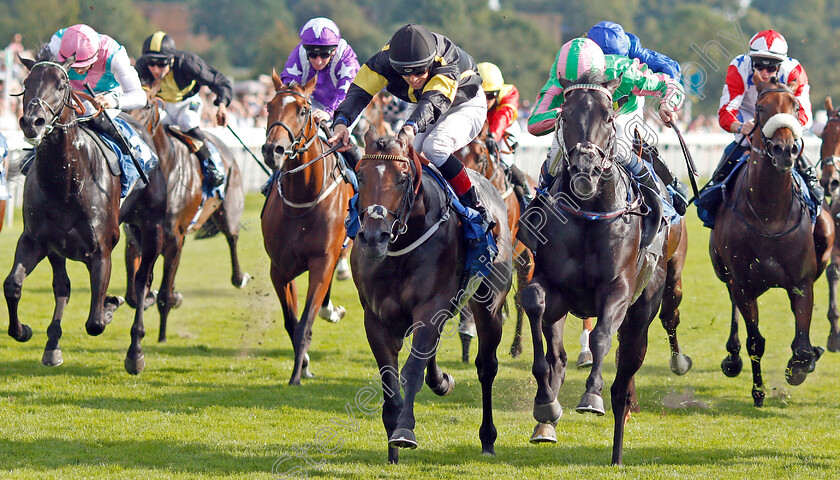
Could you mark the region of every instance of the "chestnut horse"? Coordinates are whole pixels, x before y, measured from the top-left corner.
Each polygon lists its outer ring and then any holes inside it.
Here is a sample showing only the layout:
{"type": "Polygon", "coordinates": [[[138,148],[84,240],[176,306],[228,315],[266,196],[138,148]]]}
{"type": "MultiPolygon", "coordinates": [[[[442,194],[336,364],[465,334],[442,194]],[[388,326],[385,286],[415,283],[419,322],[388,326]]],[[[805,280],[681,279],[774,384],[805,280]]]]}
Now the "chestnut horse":
{"type": "MultiPolygon", "coordinates": [[[[660,209],[656,192],[639,190],[624,169],[617,167],[614,161],[616,141],[613,119],[612,95],[620,79],[608,82],[598,71],[581,77],[575,85],[561,79],[566,92],[565,101],[558,119],[558,139],[562,144],[562,168],[548,195],[539,196],[526,215],[543,215],[533,281],[522,292],[522,302],[530,321],[534,352],[533,373],[537,383],[533,414],[538,423],[531,438],[531,443],[556,442],[555,426],[563,412],[557,399],[558,391],[564,382],[567,358],[563,345],[563,329],[567,312],[582,318],[598,317],[589,339],[593,362],[577,412],[604,415],[602,367],[614,334],[618,332],[619,346],[616,354],[617,372],[611,388],[611,400],[614,419],[612,463],[622,463],[624,426],[632,410],[637,409],[634,376],[641,366],[647,350],[648,329],[661,304],[669,276],[668,257],[676,252],[685,253],[684,225],[666,227],[660,231],[659,215],[643,217],[645,209],[660,209]]],[[[523,239],[532,234],[523,220],[519,233],[523,239]]],[[[666,192],[660,183],[660,194],[666,192]]]]}
{"type": "MultiPolygon", "coordinates": [[[[36,146],[34,162],[24,183],[23,215],[24,229],[18,241],[13,268],[3,284],[10,317],[9,335],[22,343],[32,336],[32,328],[19,322],[18,308],[23,280],[43,258],[47,257],[53,269],[53,287],[55,298],[55,309],[51,323],[47,330],[48,339],[42,360],[45,365],[56,366],[64,362],[58,341],[62,332],[60,323],[70,296],[70,283],[65,264],[67,258],[85,263],[90,273],[91,303],[86,328],[89,335],[100,335],[111,320],[120,300],[106,294],[111,272],[111,253],[120,236],[119,224],[122,220],[137,232],[142,259],[135,275],[134,298],[146,298],[149,279],[163,241],[162,225],[166,204],[165,178],[157,167],[148,174],[149,183],[142,188],[133,188],[120,208],[120,178],[111,172],[98,146],[80,129],[78,116],[84,111],[77,94],[71,90],[68,71],[75,58],[58,63],[45,47],[36,61],[21,59],[30,72],[24,82],[24,110],[20,125],[25,137],[36,146]]],[[[140,343],[145,333],[142,308],[137,308],[131,330],[131,343],[125,359],[125,369],[132,374],[139,374],[146,364],[140,343]]],[[[151,137],[134,121],[147,144],[151,144],[151,137]]],[[[143,186],[141,179],[135,187],[143,186]]]]}
{"type": "MultiPolygon", "coordinates": [[[[459,158],[467,168],[477,171],[490,181],[502,197],[507,209],[508,223],[514,244],[509,248],[513,249],[514,266],[517,276],[517,288],[514,301],[517,317],[515,332],[510,351],[512,357],[516,358],[522,353],[522,329],[524,313],[520,299],[521,291],[531,279],[533,274],[533,253],[516,238],[521,208],[512,184],[495,158],[491,156],[484,142],[488,133],[488,126],[486,122],[481,133],[471,143],[455,152],[455,156],[459,158]]],[[[462,314],[462,361],[469,362],[469,349],[474,323],[467,309],[462,314]],[[465,334],[464,329],[472,330],[465,334]]],[[[529,182],[533,183],[532,179],[528,178],[529,182]]]]}
{"type": "MultiPolygon", "coordinates": [[[[835,226],[835,233],[840,226],[840,174],[837,163],[840,162],[840,107],[836,111],[833,107],[831,97],[826,97],[825,106],[828,116],[827,122],[821,135],[822,142],[820,151],[821,175],[820,181],[826,194],[830,199],[830,214],[835,226]]],[[[830,323],[830,329],[826,348],[832,352],[840,352],[840,328],[838,324],[840,313],[837,302],[837,287],[840,280],[840,235],[835,235],[831,254],[830,263],[826,269],[826,276],[829,286],[829,305],[827,317],[830,323]]]]}
{"type": "Polygon", "coordinates": [[[329,146],[318,134],[319,127],[312,114],[311,95],[315,87],[316,77],[304,86],[293,83],[286,86],[274,71],[272,76],[276,92],[274,98],[268,102],[266,142],[262,149],[266,165],[278,172],[278,178],[271,183],[261,217],[264,246],[271,260],[270,277],[280,301],[285,321],[285,326],[294,346],[295,360],[289,385],[300,385],[301,377],[310,378],[308,349],[310,345],[314,319],[323,303],[328,299],[332,278],[346,235],[344,223],[349,200],[353,193],[353,187],[345,181],[337,154],[328,152],[329,146]],[[309,271],[309,286],[302,315],[298,321],[296,290],[293,280],[305,271],[309,271]]]}
{"type": "MultiPolygon", "coordinates": [[[[165,342],[168,316],[171,309],[179,307],[183,296],[175,290],[175,277],[179,266],[186,233],[198,230],[197,237],[202,238],[221,232],[225,235],[229,246],[232,268],[231,283],[238,288],[244,288],[251,276],[242,272],[238,259],[237,246],[240,222],[244,208],[244,190],[238,165],[227,146],[213,135],[206,133],[220,153],[226,169],[226,181],[224,199],[214,197],[202,202],[202,176],[200,162],[182,141],[175,139],[160,121],[160,112],[163,108],[162,101],[155,98],[155,92],[150,90],[147,108],[136,110],[134,114],[152,135],[167,186],[167,205],[164,223],[164,241],[162,253],[164,262],[163,275],[157,297],[157,305],[160,316],[159,342],[165,342]],[[196,218],[201,206],[201,214],[196,218]]],[[[126,252],[126,270],[128,274],[128,292],[133,290],[133,273],[136,269],[138,254],[134,235],[129,234],[126,252]]]]}
{"type": "Polygon", "coordinates": [[[782,84],[774,77],[767,82],[761,82],[757,74],[753,77],[757,90],[755,128],[751,138],[752,150],[747,165],[738,172],[733,188],[726,191],[710,237],[710,255],[717,277],[726,284],[732,305],[731,326],[727,347],[728,355],[720,366],[727,376],[733,377],[739,374],[743,365],[739,355],[738,316],[743,315],[747,333],[747,349],[752,366],[753,380],[752,395],[756,408],[763,405],[765,393],[760,364],[766,343],[758,328],[758,297],[770,288],[779,287],[786,289],[795,319],[795,336],[791,345],[792,353],[785,374],[788,384],[799,385],[814,368],[823,349],[811,345],[810,328],[813,305],[813,284],[828,263],[834,236],[834,226],[827,208],[823,208],[816,225],[812,227],[807,207],[797,198],[791,169],[801,150],[801,126],[798,120],[798,103],[793,93],[796,89],[782,84]]]}
{"type": "MultiPolygon", "coordinates": [[[[424,382],[439,396],[448,395],[454,389],[454,378],[442,371],[436,360],[436,351],[444,324],[468,301],[478,329],[479,351],[475,363],[482,389],[483,416],[479,432],[483,454],[493,454],[497,434],[492,415],[492,387],[498,368],[496,352],[502,333],[502,308],[511,283],[511,249],[501,247],[486,278],[474,277],[468,282],[463,282],[466,250],[460,223],[440,185],[428,175],[422,175],[418,156],[410,146],[392,137],[378,137],[371,128],[365,135],[365,154],[357,167],[359,183],[358,207],[361,225],[351,255],[351,269],[363,309],[366,335],[380,372],[384,399],[382,418],[389,439],[388,461],[397,464],[400,448],[416,448],[414,402],[424,382]],[[412,333],[410,351],[401,372],[397,373],[399,351],[412,333]],[[401,397],[401,382],[406,397],[401,397]]],[[[497,245],[511,245],[512,241],[505,217],[505,206],[492,185],[475,172],[468,171],[471,180],[480,193],[488,213],[498,223],[494,232],[497,245]]]]}

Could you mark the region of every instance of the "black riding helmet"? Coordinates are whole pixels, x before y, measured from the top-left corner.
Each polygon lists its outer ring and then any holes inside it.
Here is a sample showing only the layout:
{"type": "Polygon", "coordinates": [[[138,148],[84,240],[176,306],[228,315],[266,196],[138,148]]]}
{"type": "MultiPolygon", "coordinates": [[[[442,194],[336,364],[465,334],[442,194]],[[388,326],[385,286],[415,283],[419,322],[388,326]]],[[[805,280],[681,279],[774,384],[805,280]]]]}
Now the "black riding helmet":
{"type": "Polygon", "coordinates": [[[390,63],[395,70],[402,75],[420,74],[426,71],[432,63],[436,54],[436,41],[432,32],[424,26],[413,24],[407,24],[395,32],[390,41],[388,52],[390,63]]]}
{"type": "Polygon", "coordinates": [[[173,39],[164,32],[158,31],[147,38],[144,42],[142,48],[142,57],[151,58],[159,60],[171,60],[175,54],[175,43],[173,39]]]}

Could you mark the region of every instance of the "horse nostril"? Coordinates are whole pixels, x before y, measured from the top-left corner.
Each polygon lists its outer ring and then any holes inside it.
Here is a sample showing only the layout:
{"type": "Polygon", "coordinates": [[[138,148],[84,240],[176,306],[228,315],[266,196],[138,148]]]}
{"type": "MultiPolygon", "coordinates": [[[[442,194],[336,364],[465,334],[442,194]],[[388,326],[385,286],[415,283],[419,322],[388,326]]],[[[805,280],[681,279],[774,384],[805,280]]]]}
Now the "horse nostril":
{"type": "Polygon", "coordinates": [[[282,156],[284,154],[285,150],[284,146],[278,145],[274,147],[274,154],[282,156]]]}
{"type": "Polygon", "coordinates": [[[829,185],[829,191],[832,192],[837,191],[838,188],[840,188],[840,180],[835,179],[831,181],[829,185]]]}
{"type": "Polygon", "coordinates": [[[41,127],[45,125],[45,119],[41,117],[37,117],[33,124],[34,127],[41,127]]]}
{"type": "Polygon", "coordinates": [[[378,236],[378,243],[384,243],[390,240],[390,234],[387,232],[380,232],[378,236]]]}

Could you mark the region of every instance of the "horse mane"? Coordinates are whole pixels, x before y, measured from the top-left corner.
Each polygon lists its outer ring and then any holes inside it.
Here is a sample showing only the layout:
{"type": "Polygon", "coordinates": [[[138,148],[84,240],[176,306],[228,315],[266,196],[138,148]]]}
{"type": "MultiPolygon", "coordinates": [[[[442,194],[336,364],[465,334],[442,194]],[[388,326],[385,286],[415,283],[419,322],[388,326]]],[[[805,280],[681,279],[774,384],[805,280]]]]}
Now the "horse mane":
{"type": "Polygon", "coordinates": [[[598,69],[592,69],[589,70],[576,79],[571,85],[587,84],[591,84],[602,85],[608,82],[608,80],[604,72],[598,69]]]}
{"type": "Polygon", "coordinates": [[[45,61],[60,62],[56,55],[54,55],[50,49],[48,44],[44,44],[41,48],[39,52],[36,56],[34,60],[37,62],[45,61]]]}
{"type": "Polygon", "coordinates": [[[388,150],[392,148],[402,148],[402,145],[399,144],[396,137],[388,136],[384,136],[377,139],[375,143],[376,147],[379,151],[383,151],[388,150]],[[397,144],[399,145],[393,145],[397,144]]]}

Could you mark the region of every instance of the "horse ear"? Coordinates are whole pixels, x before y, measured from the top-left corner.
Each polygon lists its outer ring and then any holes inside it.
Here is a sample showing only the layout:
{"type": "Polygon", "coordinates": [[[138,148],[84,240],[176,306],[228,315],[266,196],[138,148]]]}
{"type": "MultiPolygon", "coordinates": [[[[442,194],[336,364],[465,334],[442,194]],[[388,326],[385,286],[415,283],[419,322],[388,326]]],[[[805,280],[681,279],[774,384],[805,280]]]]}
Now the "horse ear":
{"type": "Polygon", "coordinates": [[[831,97],[827,96],[824,104],[827,112],[829,116],[830,116],[833,110],[833,106],[831,97]]]}
{"type": "Polygon", "coordinates": [[[377,133],[375,127],[371,124],[365,133],[364,137],[365,145],[373,145],[377,138],[377,133]]]}
{"type": "Polygon", "coordinates": [[[763,83],[760,76],[757,71],[752,76],[753,84],[756,85],[756,88],[759,93],[763,90],[763,83]]]}
{"type": "Polygon", "coordinates": [[[272,80],[274,85],[275,91],[275,92],[279,92],[284,86],[283,82],[279,76],[274,68],[272,70],[272,80]]]}
{"type": "Polygon", "coordinates": [[[23,65],[29,70],[34,66],[35,62],[34,60],[29,59],[22,57],[18,54],[18,58],[23,65]]]}
{"type": "Polygon", "coordinates": [[[560,83],[564,90],[574,83],[570,80],[560,77],[558,79],[560,83]]]}
{"type": "Polygon", "coordinates": [[[317,75],[310,79],[304,86],[304,92],[307,97],[311,96],[311,95],[314,91],[318,76],[317,78],[317,75]]]}
{"type": "Polygon", "coordinates": [[[77,55],[73,54],[65,60],[62,64],[62,66],[66,69],[72,68],[71,67],[74,62],[75,63],[76,56],[77,55]]]}
{"type": "Polygon", "coordinates": [[[799,82],[794,80],[795,81],[790,81],[787,85],[787,86],[791,91],[795,93],[796,92],[799,85],[799,82]]]}
{"type": "Polygon", "coordinates": [[[611,93],[615,93],[615,92],[621,83],[621,78],[616,78],[605,83],[603,86],[608,89],[611,93]]]}

